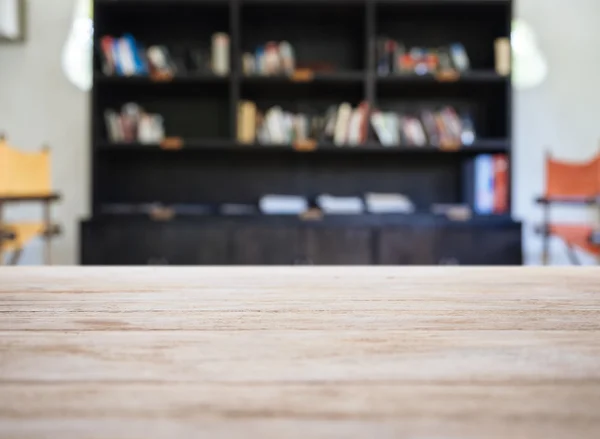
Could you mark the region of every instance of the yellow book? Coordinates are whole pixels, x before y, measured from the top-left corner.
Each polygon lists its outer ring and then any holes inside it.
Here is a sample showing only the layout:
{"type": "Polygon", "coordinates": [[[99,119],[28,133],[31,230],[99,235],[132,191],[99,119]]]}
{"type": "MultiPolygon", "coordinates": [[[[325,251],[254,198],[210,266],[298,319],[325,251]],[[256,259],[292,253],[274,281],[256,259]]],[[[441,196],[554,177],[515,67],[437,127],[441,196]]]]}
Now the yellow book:
{"type": "Polygon", "coordinates": [[[255,103],[250,101],[241,101],[238,105],[237,132],[237,141],[244,144],[251,144],[255,142],[256,134],[256,117],[257,111],[255,103]]]}

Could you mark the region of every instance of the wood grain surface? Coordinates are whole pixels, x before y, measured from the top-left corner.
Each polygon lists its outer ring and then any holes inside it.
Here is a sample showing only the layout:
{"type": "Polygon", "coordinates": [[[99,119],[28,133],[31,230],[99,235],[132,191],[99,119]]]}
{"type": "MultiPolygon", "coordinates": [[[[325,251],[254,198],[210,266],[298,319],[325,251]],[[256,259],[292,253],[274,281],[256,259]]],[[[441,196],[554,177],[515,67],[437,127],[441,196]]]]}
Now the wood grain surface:
{"type": "Polygon", "coordinates": [[[0,438],[336,438],[478,439],[483,438],[600,438],[600,268],[311,268],[79,268],[0,268],[0,438]]]}

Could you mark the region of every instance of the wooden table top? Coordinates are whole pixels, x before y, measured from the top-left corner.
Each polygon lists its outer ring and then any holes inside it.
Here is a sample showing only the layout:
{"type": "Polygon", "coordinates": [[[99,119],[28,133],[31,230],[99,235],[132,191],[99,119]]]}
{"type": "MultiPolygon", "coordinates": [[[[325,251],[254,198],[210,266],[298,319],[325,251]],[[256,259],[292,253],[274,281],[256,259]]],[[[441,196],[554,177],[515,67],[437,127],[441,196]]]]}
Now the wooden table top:
{"type": "Polygon", "coordinates": [[[88,268],[0,268],[0,438],[303,438],[408,438],[412,439],[549,438],[600,439],[600,269],[592,268],[294,268],[88,268]]]}

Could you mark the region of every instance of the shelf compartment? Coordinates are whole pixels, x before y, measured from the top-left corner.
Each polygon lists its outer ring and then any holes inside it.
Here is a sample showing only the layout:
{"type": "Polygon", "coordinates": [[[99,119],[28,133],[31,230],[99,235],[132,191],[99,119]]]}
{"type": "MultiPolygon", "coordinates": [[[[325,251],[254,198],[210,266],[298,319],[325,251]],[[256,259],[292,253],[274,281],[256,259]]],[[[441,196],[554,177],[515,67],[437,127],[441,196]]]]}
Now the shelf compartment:
{"type": "Polygon", "coordinates": [[[242,52],[254,53],[257,47],[271,41],[279,42],[288,41],[294,49],[297,67],[306,68],[326,64],[335,71],[366,69],[366,33],[365,4],[352,2],[343,5],[324,2],[279,2],[275,3],[241,2],[241,46],[242,52]],[[266,17],[270,20],[268,25],[264,25],[266,17]]]}

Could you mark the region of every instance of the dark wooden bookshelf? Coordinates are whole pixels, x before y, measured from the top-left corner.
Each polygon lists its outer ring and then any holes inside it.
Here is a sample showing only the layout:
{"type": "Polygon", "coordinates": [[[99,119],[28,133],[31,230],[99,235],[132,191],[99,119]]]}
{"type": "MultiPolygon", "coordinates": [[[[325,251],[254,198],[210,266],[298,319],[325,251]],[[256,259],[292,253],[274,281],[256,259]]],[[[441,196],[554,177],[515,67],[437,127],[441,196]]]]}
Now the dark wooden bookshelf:
{"type": "Polygon", "coordinates": [[[456,221],[429,213],[432,203],[463,203],[464,162],[480,154],[505,154],[512,159],[512,91],[510,77],[497,74],[494,67],[494,39],[509,36],[514,2],[506,0],[94,0],[95,53],[91,116],[92,217],[82,223],[81,261],[85,264],[332,264],[434,264],[443,263],[508,265],[521,263],[521,224],[513,220],[511,212],[456,221]],[[276,105],[290,111],[324,111],[328,106],[348,102],[354,106],[364,101],[383,111],[400,111],[428,105],[450,105],[471,112],[477,133],[474,143],[446,151],[434,146],[414,147],[382,147],[375,139],[372,127],[367,142],[356,146],[340,146],[320,141],[311,151],[297,150],[291,145],[238,144],[237,139],[237,108],[240,100],[253,100],[261,110],[276,105]],[[325,216],[316,220],[264,215],[244,216],[176,216],[165,222],[142,215],[103,214],[103,207],[113,204],[256,204],[263,194],[303,195],[312,200],[321,193],[343,196],[362,195],[369,192],[403,193],[413,201],[418,213],[407,215],[381,215],[325,216]],[[209,50],[213,33],[224,32],[230,36],[230,72],[225,77],[209,73],[177,75],[159,80],[146,76],[104,76],[97,46],[101,36],[131,34],[142,44],[189,45],[209,50]],[[400,40],[411,46],[435,47],[460,41],[466,48],[472,68],[451,78],[430,74],[377,74],[375,44],[380,35],[400,40]],[[127,102],[138,102],[145,110],[163,115],[167,136],[180,139],[181,148],[166,149],[159,144],[110,142],[103,117],[106,109],[118,110],[127,102]],[[304,77],[244,75],[241,68],[241,54],[269,41],[287,40],[293,45],[298,64],[329,61],[336,69],[304,77]]]}

